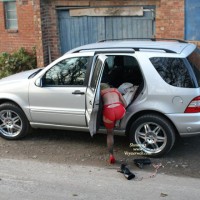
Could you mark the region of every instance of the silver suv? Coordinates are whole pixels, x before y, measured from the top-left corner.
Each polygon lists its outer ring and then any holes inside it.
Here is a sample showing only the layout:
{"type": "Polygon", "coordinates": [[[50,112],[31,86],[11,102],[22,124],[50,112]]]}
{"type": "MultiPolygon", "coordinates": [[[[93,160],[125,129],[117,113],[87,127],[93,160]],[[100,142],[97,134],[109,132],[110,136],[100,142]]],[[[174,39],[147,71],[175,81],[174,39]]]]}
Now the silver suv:
{"type": "Polygon", "coordinates": [[[130,139],[130,143],[138,145],[143,152],[155,157],[160,156],[168,152],[174,144],[176,136],[191,136],[196,134],[200,134],[200,52],[196,45],[180,41],[165,40],[161,41],[145,40],[137,41],[131,40],[121,41],[104,41],[79,47],[70,51],[44,68],[23,72],[4,78],[0,80],[0,135],[7,139],[17,139],[23,137],[29,132],[30,128],[42,128],[63,129],[83,131],[90,131],[91,135],[97,132],[105,132],[102,121],[101,112],[100,83],[104,81],[117,88],[122,84],[126,82],[131,83],[138,87],[132,101],[127,108],[126,114],[122,120],[118,122],[115,128],[115,133],[128,135],[130,139]]]}

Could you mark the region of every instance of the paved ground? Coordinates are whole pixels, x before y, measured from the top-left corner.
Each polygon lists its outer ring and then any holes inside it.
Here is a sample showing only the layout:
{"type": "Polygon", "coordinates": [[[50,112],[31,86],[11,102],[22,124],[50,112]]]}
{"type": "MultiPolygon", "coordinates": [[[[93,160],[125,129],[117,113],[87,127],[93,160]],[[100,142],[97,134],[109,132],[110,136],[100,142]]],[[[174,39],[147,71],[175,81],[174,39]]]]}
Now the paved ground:
{"type": "Polygon", "coordinates": [[[156,178],[149,178],[155,171],[152,165],[146,166],[142,169],[137,168],[133,163],[133,159],[139,156],[128,156],[123,153],[126,151],[131,152],[127,138],[118,136],[115,137],[115,152],[117,159],[117,163],[111,167],[107,162],[106,135],[97,135],[92,139],[88,133],[69,132],[46,130],[38,130],[22,140],[14,141],[8,141],[0,138],[0,199],[18,199],[22,200],[43,199],[111,199],[111,197],[117,199],[137,199],[133,197],[145,199],[199,199],[200,167],[199,169],[200,158],[199,154],[200,150],[200,137],[185,138],[179,141],[168,155],[159,159],[151,159],[152,163],[156,164],[161,163],[163,167],[159,168],[156,178]],[[131,171],[135,174],[137,178],[130,181],[126,180],[123,174],[117,172],[122,162],[126,162],[131,171]],[[143,180],[139,181],[143,176],[143,180]]]}
{"type": "MultiPolygon", "coordinates": [[[[75,165],[70,166],[63,164],[49,163],[27,160],[0,159],[0,188],[1,200],[36,200],[40,199],[45,200],[69,200],[77,199],[88,200],[101,199],[108,200],[112,199],[121,200],[140,199],[147,200],[151,199],[158,200],[162,199],[173,200],[181,199],[182,200],[189,200],[187,199],[199,200],[200,193],[199,188],[200,180],[187,177],[176,177],[167,175],[159,174],[155,177],[150,179],[144,179],[140,181],[125,179],[122,174],[111,168],[87,166],[75,165]]],[[[138,172],[137,175],[148,175],[148,173],[144,173],[138,172]]]]}
{"type": "MultiPolygon", "coordinates": [[[[68,164],[77,164],[102,167],[108,166],[107,160],[108,158],[106,146],[106,135],[97,135],[93,138],[90,137],[89,133],[69,132],[49,130],[38,130],[22,140],[14,141],[8,141],[0,138],[0,158],[21,159],[25,159],[36,160],[44,162],[48,162],[68,164]]],[[[161,172],[171,175],[186,176],[200,178],[200,170],[199,166],[200,162],[200,136],[197,137],[185,138],[177,142],[169,154],[162,158],[158,159],[151,159],[153,163],[162,163],[163,167],[161,172]]],[[[127,156],[123,153],[126,151],[131,152],[132,150],[129,146],[128,138],[116,135],[115,140],[115,154],[119,164],[115,165],[119,167],[121,162],[126,162],[134,168],[133,159],[139,156],[127,156]]]]}

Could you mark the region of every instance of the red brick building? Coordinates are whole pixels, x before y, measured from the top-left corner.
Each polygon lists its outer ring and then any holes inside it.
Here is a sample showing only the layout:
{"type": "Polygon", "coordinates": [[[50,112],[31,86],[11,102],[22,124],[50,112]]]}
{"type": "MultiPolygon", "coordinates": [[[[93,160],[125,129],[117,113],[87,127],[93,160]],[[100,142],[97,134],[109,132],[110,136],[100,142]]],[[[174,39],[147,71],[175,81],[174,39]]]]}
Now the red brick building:
{"type": "Polygon", "coordinates": [[[185,21],[185,0],[131,0],[81,0],[77,1],[73,0],[0,0],[0,52],[6,51],[11,52],[22,46],[30,50],[32,47],[36,47],[38,66],[44,66],[58,57],[67,50],[80,45],[105,39],[132,37],[141,38],[149,37],[166,38],[174,38],[185,39],[185,31],[184,27],[185,21]]]}
{"type": "Polygon", "coordinates": [[[31,5],[29,1],[22,1],[12,2],[6,1],[4,2],[0,1],[0,52],[4,51],[8,51],[9,52],[13,51],[21,46],[28,48],[35,46],[36,43],[35,32],[34,17],[33,19],[34,13],[34,9],[33,5],[31,5]],[[8,26],[11,16],[8,17],[8,23],[6,20],[6,15],[10,15],[10,10],[14,9],[12,5],[16,3],[16,14],[12,14],[17,16],[17,20],[15,20],[15,24],[11,23],[8,26]]]}

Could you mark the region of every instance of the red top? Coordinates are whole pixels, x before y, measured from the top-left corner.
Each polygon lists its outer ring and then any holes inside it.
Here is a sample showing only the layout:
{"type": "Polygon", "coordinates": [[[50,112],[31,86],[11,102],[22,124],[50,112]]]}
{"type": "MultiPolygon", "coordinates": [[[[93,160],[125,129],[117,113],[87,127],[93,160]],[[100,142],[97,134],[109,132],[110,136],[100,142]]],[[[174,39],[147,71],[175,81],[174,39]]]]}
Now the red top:
{"type": "Polygon", "coordinates": [[[103,92],[102,90],[101,95],[102,97],[106,94],[110,92],[112,92],[116,93],[120,98],[120,94],[118,90],[113,88],[113,89],[114,90],[110,91],[111,90],[103,92]]]}

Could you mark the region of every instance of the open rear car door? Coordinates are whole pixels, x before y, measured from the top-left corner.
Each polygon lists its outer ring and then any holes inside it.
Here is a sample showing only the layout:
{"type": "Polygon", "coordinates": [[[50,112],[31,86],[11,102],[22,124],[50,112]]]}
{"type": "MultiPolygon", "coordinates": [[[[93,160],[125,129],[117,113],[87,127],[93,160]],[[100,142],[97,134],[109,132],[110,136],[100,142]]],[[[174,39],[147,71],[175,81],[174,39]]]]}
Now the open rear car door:
{"type": "Polygon", "coordinates": [[[97,132],[98,128],[98,124],[100,123],[100,119],[98,119],[98,113],[101,99],[100,92],[100,85],[103,72],[105,63],[105,60],[108,58],[104,55],[97,55],[94,62],[92,67],[91,72],[89,83],[89,85],[86,92],[86,115],[87,125],[88,125],[91,136],[92,136],[97,132]]]}

